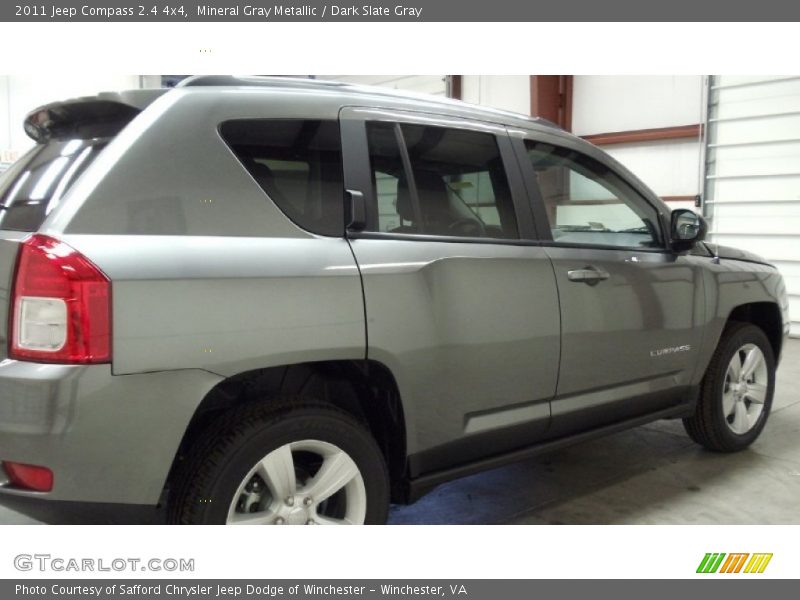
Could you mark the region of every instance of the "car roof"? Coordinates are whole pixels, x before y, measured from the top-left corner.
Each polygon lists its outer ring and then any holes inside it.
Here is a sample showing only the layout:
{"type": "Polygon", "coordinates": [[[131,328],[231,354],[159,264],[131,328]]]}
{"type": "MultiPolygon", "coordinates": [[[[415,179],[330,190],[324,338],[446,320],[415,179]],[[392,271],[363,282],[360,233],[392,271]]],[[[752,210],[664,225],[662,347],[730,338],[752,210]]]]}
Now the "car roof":
{"type": "Polygon", "coordinates": [[[324,91],[331,101],[343,105],[362,105],[411,110],[428,110],[452,116],[457,116],[517,127],[543,129],[551,133],[556,132],[568,133],[550,121],[504,110],[471,104],[463,101],[426,94],[410,92],[374,86],[369,86],[336,81],[288,77],[210,75],[199,75],[182,80],[176,87],[187,91],[193,88],[247,88],[251,91],[263,89],[272,93],[284,91],[288,97],[295,94],[307,97],[309,91],[324,91]]]}
{"type": "MultiPolygon", "coordinates": [[[[465,118],[514,127],[537,130],[574,137],[550,121],[509,111],[476,105],[453,99],[424,94],[336,81],[290,77],[211,75],[186,77],[173,89],[181,93],[241,90],[256,94],[260,90],[274,98],[276,93],[284,96],[288,102],[297,101],[307,102],[311,96],[329,111],[346,106],[358,106],[434,113],[447,116],[465,118]]],[[[84,112],[90,115],[99,111],[141,111],[158,98],[174,90],[167,88],[155,88],[100,93],[96,95],[53,102],[35,109],[28,114],[24,122],[26,132],[32,139],[39,141],[50,135],[43,130],[41,122],[52,128],[78,120],[84,112]]]]}

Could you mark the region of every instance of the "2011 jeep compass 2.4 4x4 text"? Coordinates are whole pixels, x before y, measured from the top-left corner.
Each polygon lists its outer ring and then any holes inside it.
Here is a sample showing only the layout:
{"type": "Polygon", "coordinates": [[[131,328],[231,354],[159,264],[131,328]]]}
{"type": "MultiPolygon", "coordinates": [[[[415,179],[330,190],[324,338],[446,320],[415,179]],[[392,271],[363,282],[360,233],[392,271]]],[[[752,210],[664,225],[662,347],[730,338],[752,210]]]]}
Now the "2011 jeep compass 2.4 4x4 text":
{"type": "Polygon", "coordinates": [[[542,121],[458,103],[327,82],[199,76],[172,90],[140,90],[55,102],[31,112],[24,126],[37,145],[1,176],[0,197],[0,503],[47,521],[303,524],[384,522],[390,501],[410,502],[440,482],[569,443],[664,418],[682,418],[692,439],[715,451],[746,448],[761,433],[770,410],[777,362],[789,324],[784,283],[775,268],[752,254],[703,243],[705,224],[692,210],[671,211],[633,175],[597,148],[542,121]]]}

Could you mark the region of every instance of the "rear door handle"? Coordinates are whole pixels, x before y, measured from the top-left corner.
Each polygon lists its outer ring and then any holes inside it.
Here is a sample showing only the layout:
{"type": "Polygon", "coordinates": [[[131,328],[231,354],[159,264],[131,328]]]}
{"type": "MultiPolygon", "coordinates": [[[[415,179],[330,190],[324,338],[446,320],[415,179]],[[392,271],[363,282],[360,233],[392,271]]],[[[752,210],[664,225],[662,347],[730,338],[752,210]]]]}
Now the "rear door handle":
{"type": "Polygon", "coordinates": [[[568,280],[575,282],[582,282],[591,285],[595,285],[601,281],[610,278],[610,273],[592,266],[588,266],[582,269],[571,270],[567,272],[568,280]]]}
{"type": "Polygon", "coordinates": [[[363,231],[366,226],[366,201],[362,192],[348,189],[346,194],[350,201],[349,209],[350,213],[350,219],[346,229],[349,232],[356,232],[363,231]]]}

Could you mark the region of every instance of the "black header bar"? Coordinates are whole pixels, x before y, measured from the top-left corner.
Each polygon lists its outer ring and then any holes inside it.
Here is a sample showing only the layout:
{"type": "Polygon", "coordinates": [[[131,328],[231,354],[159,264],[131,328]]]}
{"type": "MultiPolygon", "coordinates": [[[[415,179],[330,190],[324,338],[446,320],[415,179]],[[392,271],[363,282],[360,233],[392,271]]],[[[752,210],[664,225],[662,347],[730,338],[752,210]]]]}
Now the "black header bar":
{"type": "MultiPolygon", "coordinates": [[[[281,2],[222,0],[159,2],[136,0],[60,0],[56,2],[13,2],[0,4],[0,22],[309,22],[746,22],[783,22],[800,20],[800,3],[783,0],[762,0],[758,2],[707,0],[572,0],[568,2],[554,2],[550,0],[377,0],[366,2],[332,2],[328,0],[285,1],[281,2]]],[[[676,36],[681,33],[676,24],[676,36]]]]}

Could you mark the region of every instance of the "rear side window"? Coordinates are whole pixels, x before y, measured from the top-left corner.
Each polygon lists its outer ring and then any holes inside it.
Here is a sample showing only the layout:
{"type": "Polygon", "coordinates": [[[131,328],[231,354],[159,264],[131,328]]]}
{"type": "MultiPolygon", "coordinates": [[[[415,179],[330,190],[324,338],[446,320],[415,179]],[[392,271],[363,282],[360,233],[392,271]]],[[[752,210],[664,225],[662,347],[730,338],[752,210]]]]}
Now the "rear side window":
{"type": "Polygon", "coordinates": [[[334,121],[312,120],[236,120],[223,123],[220,128],[221,136],[245,168],[264,191],[287,216],[299,226],[313,233],[329,236],[342,236],[344,232],[344,195],[342,169],[341,144],[338,123],[334,121]]]}
{"type": "Polygon", "coordinates": [[[518,229],[508,182],[495,136],[488,133],[423,125],[370,122],[367,126],[372,175],[377,203],[378,222],[372,226],[382,233],[434,235],[438,236],[505,239],[518,238],[518,229]]]}
{"type": "Polygon", "coordinates": [[[39,229],[47,216],[58,204],[71,186],[95,158],[106,144],[106,140],[74,140],[57,140],[36,146],[0,177],[0,229],[22,231],[35,231],[39,229]]]}

